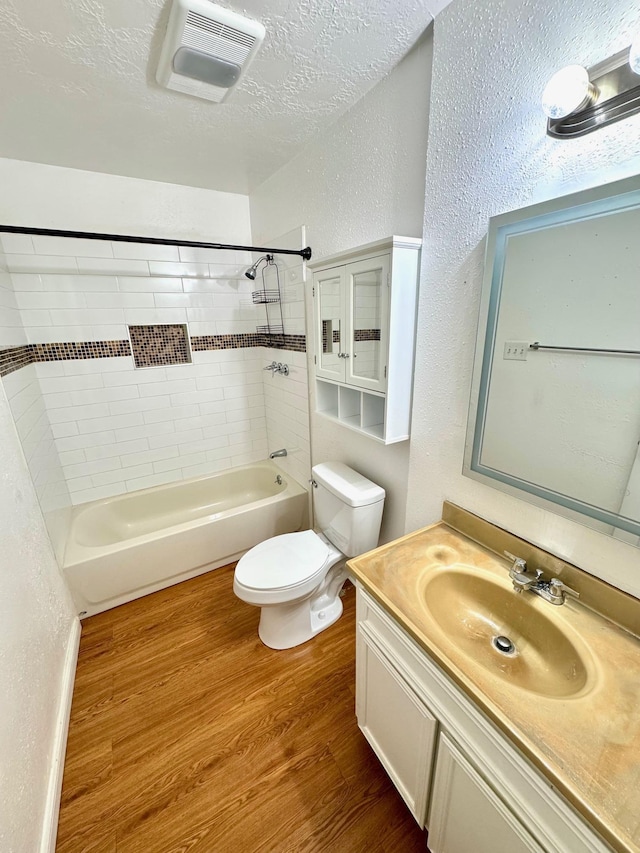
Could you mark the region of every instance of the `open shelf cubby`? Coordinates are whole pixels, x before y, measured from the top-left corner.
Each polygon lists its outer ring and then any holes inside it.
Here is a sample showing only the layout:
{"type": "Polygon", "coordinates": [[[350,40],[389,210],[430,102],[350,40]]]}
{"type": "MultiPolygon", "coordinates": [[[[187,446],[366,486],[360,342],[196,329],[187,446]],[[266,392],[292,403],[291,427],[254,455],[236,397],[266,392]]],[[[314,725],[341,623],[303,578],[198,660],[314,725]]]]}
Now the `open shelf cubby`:
{"type": "Polygon", "coordinates": [[[385,395],[316,378],[316,412],[386,444],[407,439],[407,435],[397,436],[388,434],[385,421],[386,401],[385,395]]]}

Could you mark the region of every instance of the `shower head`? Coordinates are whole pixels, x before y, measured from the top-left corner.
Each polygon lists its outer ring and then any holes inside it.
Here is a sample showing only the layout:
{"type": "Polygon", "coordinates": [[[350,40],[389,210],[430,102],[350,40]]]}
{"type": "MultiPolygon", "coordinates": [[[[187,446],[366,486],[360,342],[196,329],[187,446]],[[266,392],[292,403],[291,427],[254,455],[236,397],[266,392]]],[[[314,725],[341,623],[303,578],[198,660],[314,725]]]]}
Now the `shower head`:
{"type": "Polygon", "coordinates": [[[261,262],[265,261],[268,264],[273,261],[273,255],[268,254],[261,257],[248,268],[244,273],[247,278],[251,280],[255,280],[257,272],[257,269],[261,262]]]}

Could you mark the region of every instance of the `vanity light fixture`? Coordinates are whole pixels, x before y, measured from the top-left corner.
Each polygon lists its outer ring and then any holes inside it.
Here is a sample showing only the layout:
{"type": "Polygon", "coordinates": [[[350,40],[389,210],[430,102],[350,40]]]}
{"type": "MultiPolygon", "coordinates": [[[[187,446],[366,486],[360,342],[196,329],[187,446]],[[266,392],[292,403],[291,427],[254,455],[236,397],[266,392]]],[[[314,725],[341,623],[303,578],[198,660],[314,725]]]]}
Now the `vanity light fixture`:
{"type": "Polygon", "coordinates": [[[569,65],[554,74],[545,87],[542,98],[543,110],[548,117],[547,134],[555,138],[572,138],[584,135],[602,127],[640,112],[640,35],[630,47],[587,69],[579,65],[569,65]]]}

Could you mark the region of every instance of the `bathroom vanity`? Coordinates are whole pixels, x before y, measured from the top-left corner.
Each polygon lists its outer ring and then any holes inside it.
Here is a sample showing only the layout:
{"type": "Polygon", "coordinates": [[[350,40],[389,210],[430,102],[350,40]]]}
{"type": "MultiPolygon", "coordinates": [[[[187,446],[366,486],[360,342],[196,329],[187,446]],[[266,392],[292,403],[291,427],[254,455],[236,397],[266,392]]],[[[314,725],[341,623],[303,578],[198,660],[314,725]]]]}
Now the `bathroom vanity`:
{"type": "Polygon", "coordinates": [[[632,631],[640,622],[639,602],[451,504],[444,504],[443,521],[348,562],[357,583],[357,665],[356,710],[360,727],[420,825],[427,827],[431,853],[595,853],[640,851],[640,642],[632,631]],[[528,591],[515,593],[509,575],[509,562],[500,556],[505,549],[519,555],[519,546],[530,564],[558,576],[582,593],[584,604],[568,598],[559,607],[528,591]],[[503,653],[494,643],[501,634],[512,639],[515,649],[503,653]],[[607,618],[589,607],[594,604],[608,611],[607,618]]]}

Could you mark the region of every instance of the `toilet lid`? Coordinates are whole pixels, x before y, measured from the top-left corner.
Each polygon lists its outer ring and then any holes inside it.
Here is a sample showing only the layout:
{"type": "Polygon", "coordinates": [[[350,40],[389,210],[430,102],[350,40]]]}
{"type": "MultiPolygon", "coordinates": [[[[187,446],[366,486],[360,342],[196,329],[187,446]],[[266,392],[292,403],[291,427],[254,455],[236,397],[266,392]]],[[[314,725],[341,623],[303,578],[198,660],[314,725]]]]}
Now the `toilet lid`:
{"type": "Polygon", "coordinates": [[[281,535],[267,540],[254,547],[241,558],[235,569],[235,576],[242,585],[255,589],[269,589],[290,587],[305,581],[322,568],[328,558],[329,550],[324,542],[311,530],[281,535]]]}

